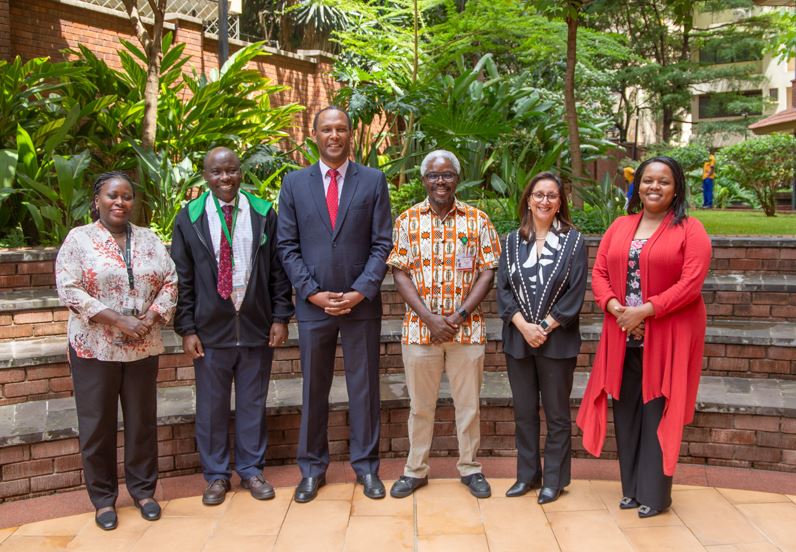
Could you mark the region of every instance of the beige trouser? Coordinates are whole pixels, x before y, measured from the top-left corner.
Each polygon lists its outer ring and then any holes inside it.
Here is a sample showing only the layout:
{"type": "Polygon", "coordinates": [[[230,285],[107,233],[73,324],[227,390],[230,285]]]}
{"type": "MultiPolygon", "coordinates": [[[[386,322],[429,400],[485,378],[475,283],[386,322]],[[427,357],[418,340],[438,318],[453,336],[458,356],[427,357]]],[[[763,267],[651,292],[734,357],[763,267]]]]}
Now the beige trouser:
{"type": "Polygon", "coordinates": [[[408,422],[410,449],[404,475],[417,478],[427,477],[429,470],[428,460],[432,441],[437,400],[443,370],[447,373],[454,405],[459,451],[457,467],[462,477],[481,472],[481,464],[475,460],[480,443],[480,391],[483,380],[483,369],[485,346],[451,342],[438,345],[402,345],[402,352],[408,390],[410,398],[410,411],[408,422]]]}

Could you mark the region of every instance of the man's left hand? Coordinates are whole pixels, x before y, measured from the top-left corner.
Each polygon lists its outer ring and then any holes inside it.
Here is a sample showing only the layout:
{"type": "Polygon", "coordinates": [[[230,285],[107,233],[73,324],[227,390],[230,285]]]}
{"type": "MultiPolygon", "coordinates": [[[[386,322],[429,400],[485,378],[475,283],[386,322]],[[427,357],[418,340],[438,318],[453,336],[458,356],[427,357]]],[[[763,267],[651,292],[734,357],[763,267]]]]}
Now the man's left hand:
{"type": "Polygon", "coordinates": [[[272,323],[269,334],[269,347],[274,348],[282,345],[286,342],[288,335],[288,328],[287,324],[281,323],[272,323]]]}
{"type": "Polygon", "coordinates": [[[343,293],[341,299],[332,300],[334,307],[328,307],[324,309],[327,314],[334,316],[338,316],[350,313],[352,309],[364,299],[364,295],[357,291],[348,291],[350,292],[343,293]]]}

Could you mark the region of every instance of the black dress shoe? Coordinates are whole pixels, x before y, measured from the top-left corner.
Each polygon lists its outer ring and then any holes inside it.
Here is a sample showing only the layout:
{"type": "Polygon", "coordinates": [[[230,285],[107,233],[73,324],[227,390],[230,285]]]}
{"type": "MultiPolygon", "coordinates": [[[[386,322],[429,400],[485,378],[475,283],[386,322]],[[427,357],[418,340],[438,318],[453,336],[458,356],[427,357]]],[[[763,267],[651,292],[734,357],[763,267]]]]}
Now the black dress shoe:
{"type": "Polygon", "coordinates": [[[267,500],[275,498],[275,491],[272,485],[261,475],[256,475],[250,478],[241,480],[241,485],[244,489],[248,489],[250,492],[252,497],[258,500],[267,500]]]}
{"type": "Polygon", "coordinates": [[[209,506],[222,504],[224,502],[226,493],[231,489],[231,486],[229,480],[223,479],[217,479],[210,482],[210,483],[203,493],[202,498],[203,504],[209,506]]]}
{"type": "Polygon", "coordinates": [[[377,474],[365,474],[363,475],[357,475],[357,483],[362,484],[365,496],[372,499],[383,499],[386,495],[386,491],[382,481],[377,474]]]}
{"type": "Polygon", "coordinates": [[[505,496],[508,497],[518,497],[522,496],[526,494],[532,490],[539,487],[540,481],[527,482],[518,480],[506,491],[505,496]]]}
{"type": "Polygon", "coordinates": [[[467,476],[461,477],[461,482],[469,488],[471,494],[477,498],[487,498],[491,496],[491,488],[488,482],[482,473],[476,473],[467,476]]]}
{"type": "Polygon", "coordinates": [[[308,477],[302,478],[295,490],[294,497],[295,501],[299,503],[304,503],[309,502],[317,497],[318,489],[326,483],[325,474],[317,477],[308,477]]]}
{"type": "Polygon", "coordinates": [[[624,497],[620,500],[619,505],[620,509],[626,510],[627,509],[632,509],[637,508],[641,505],[635,498],[629,497],[624,497]]]}
{"type": "Polygon", "coordinates": [[[98,527],[106,531],[108,531],[116,529],[118,525],[118,518],[115,509],[111,509],[113,510],[106,511],[101,514],[95,514],[95,522],[98,527]]]}
{"type": "Polygon", "coordinates": [[[402,475],[393,484],[391,488],[390,495],[394,498],[404,498],[410,496],[415,490],[428,484],[428,477],[418,478],[402,475]]]}
{"type": "Polygon", "coordinates": [[[664,512],[667,509],[660,510],[644,505],[640,505],[638,513],[638,518],[647,518],[651,517],[656,516],[664,512]]]}
{"type": "Polygon", "coordinates": [[[140,512],[142,518],[148,521],[155,521],[161,518],[161,508],[158,503],[151,497],[148,499],[140,499],[143,500],[149,500],[142,505],[140,500],[134,500],[134,504],[140,512]]]}
{"type": "Polygon", "coordinates": [[[560,495],[561,490],[557,488],[547,487],[542,487],[539,493],[537,501],[540,504],[546,504],[554,501],[558,499],[560,495]]]}

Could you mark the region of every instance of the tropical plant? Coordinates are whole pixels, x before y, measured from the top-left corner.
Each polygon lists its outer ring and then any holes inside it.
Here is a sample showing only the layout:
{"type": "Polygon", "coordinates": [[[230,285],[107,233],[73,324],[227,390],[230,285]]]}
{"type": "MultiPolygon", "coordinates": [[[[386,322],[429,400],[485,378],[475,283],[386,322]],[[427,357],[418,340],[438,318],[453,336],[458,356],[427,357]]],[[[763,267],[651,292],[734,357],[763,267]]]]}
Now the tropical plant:
{"type": "Polygon", "coordinates": [[[606,230],[614,220],[625,213],[625,206],[626,198],[622,189],[614,185],[611,175],[605,174],[601,182],[576,189],[576,192],[584,201],[583,211],[586,215],[580,220],[576,216],[576,223],[583,225],[588,221],[589,231],[594,231],[596,226],[601,233],[606,230]]]}
{"type": "Polygon", "coordinates": [[[774,216],[776,212],[776,202],[775,195],[778,189],[789,184],[796,175],[796,137],[784,134],[771,134],[753,138],[724,148],[720,151],[717,163],[719,167],[723,167],[722,171],[756,196],[766,216],[774,216]]]}

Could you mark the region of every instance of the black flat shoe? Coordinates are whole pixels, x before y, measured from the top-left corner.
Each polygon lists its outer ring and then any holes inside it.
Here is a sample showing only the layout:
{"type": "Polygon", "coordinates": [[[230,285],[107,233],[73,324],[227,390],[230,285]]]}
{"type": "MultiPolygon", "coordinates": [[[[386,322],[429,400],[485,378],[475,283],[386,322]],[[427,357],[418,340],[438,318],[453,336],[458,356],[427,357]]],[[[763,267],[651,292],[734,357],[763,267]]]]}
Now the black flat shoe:
{"type": "Polygon", "coordinates": [[[419,488],[428,484],[428,477],[418,478],[411,477],[409,476],[401,475],[393,484],[391,488],[390,495],[394,498],[404,498],[409,496],[419,488]]]}
{"type": "Polygon", "coordinates": [[[113,510],[106,511],[101,514],[95,514],[95,522],[97,526],[103,530],[108,531],[116,529],[118,525],[118,518],[115,509],[111,509],[113,510]]]}
{"type": "Polygon", "coordinates": [[[537,501],[540,504],[546,504],[554,501],[558,499],[560,495],[561,490],[557,488],[547,487],[542,487],[539,493],[537,501]]]}
{"type": "Polygon", "coordinates": [[[294,498],[297,503],[306,503],[316,498],[319,488],[325,485],[325,474],[317,477],[308,477],[302,478],[294,493],[294,498]]]}
{"type": "Polygon", "coordinates": [[[647,518],[651,517],[656,516],[664,512],[666,510],[660,510],[644,505],[640,505],[638,513],[638,518],[647,518]]]}
{"type": "Polygon", "coordinates": [[[623,497],[619,503],[619,508],[624,510],[638,508],[640,504],[635,498],[627,497],[623,497]]]}
{"type": "Polygon", "coordinates": [[[508,497],[518,497],[522,496],[526,494],[532,490],[540,486],[540,481],[527,482],[518,480],[506,491],[505,496],[508,497]]]}
{"type": "Polygon", "coordinates": [[[365,496],[372,499],[383,499],[386,495],[386,491],[383,483],[377,474],[365,474],[363,475],[357,475],[356,479],[357,483],[363,485],[363,491],[365,496]]]}
{"type": "MultiPolygon", "coordinates": [[[[161,508],[157,502],[151,497],[149,501],[143,504],[138,500],[134,500],[134,504],[140,512],[142,518],[148,521],[155,521],[161,518],[161,508]]],[[[141,500],[147,500],[146,498],[141,500]]]]}

